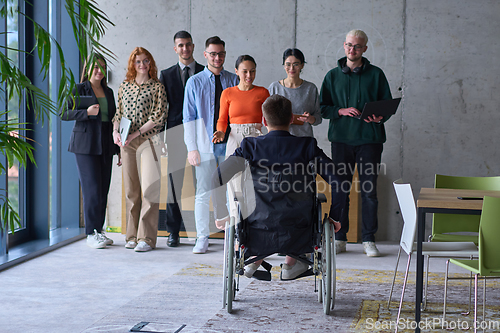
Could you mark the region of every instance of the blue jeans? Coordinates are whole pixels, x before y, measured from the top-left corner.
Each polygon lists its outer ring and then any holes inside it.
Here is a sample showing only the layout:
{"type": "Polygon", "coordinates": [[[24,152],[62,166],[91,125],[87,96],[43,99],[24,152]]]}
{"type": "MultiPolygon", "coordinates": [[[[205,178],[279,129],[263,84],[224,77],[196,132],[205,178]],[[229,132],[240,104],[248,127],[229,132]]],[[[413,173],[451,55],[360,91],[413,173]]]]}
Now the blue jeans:
{"type": "Polygon", "coordinates": [[[195,167],[196,181],[197,182],[195,198],[195,212],[194,210],[196,228],[197,232],[197,237],[207,236],[208,237],[210,233],[209,231],[210,215],[209,205],[211,194],[211,181],[213,173],[221,162],[224,161],[225,157],[226,144],[214,144],[214,153],[200,153],[201,162],[200,165],[195,167]]]}
{"type": "Polygon", "coordinates": [[[353,146],[341,143],[331,143],[331,150],[332,159],[335,165],[335,169],[338,181],[332,185],[332,203],[330,211],[330,216],[334,219],[341,222],[341,230],[335,234],[336,240],[347,241],[346,235],[349,229],[349,197],[355,166],[357,163],[359,178],[359,184],[354,184],[356,189],[361,191],[362,211],[362,241],[375,241],[374,235],[378,228],[378,218],[377,179],[380,169],[381,156],[383,149],[383,144],[366,144],[357,146],[353,146]]]}

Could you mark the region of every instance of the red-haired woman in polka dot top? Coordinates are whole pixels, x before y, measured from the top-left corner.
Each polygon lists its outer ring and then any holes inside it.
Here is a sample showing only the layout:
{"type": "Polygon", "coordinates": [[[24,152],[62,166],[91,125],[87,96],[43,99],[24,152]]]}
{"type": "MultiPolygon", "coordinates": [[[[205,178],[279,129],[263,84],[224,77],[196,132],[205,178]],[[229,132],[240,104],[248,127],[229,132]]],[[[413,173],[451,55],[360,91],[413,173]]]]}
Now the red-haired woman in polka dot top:
{"type": "Polygon", "coordinates": [[[160,183],[161,179],[160,154],[160,148],[157,136],[163,128],[167,113],[167,105],[166,92],[164,87],[157,78],[157,68],[153,57],[147,50],[141,47],[136,47],[131,54],[128,61],[128,69],[125,80],[120,86],[118,92],[118,109],[113,119],[114,129],[113,134],[114,142],[121,147],[124,186],[126,194],[126,220],[127,224],[125,248],[132,248],[137,252],[149,251],[155,248],[157,235],[159,211],[160,183]],[[122,116],[131,121],[128,137],[122,143],[119,129],[122,116]]]}

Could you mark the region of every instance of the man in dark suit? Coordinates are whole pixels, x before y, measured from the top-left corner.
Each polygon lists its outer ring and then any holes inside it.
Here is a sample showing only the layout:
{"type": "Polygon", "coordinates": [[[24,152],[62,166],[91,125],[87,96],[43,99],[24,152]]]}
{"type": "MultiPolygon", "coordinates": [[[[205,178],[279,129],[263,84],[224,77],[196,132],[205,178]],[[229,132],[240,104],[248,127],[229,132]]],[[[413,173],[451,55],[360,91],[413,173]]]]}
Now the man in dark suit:
{"type": "Polygon", "coordinates": [[[178,54],[179,62],[171,67],[162,71],[160,75],[160,80],[166,88],[168,104],[168,113],[166,125],[165,140],[167,146],[168,158],[168,191],[166,211],[167,230],[170,234],[167,243],[168,246],[175,247],[179,245],[179,231],[183,222],[181,211],[181,195],[183,184],[184,173],[187,156],[187,150],[183,140],[184,136],[183,131],[183,115],[182,111],[184,99],[184,90],[185,84],[189,77],[204,70],[204,66],[196,62],[193,57],[194,46],[191,35],[186,31],[179,31],[174,36],[174,51],[178,54]]]}
{"type": "MultiPolygon", "coordinates": [[[[272,95],[262,105],[264,123],[270,132],[263,136],[245,138],[233,154],[222,163],[212,176],[212,187],[215,191],[215,205],[216,224],[219,229],[223,229],[228,217],[225,194],[225,185],[236,174],[245,170],[247,164],[256,170],[251,175],[259,181],[244,186],[253,186],[255,201],[254,213],[243,207],[242,214],[247,215],[250,222],[256,221],[257,228],[249,227],[257,233],[253,244],[257,247],[265,243],[267,249],[277,249],[284,244],[290,244],[289,251],[300,251],[300,244],[307,242],[308,237],[303,229],[303,221],[310,221],[310,205],[303,205],[303,199],[311,195],[301,196],[314,188],[307,183],[311,174],[308,167],[310,163],[314,163],[317,171],[330,185],[337,181],[333,162],[317,145],[316,139],[312,137],[295,137],[289,133],[289,127],[293,120],[291,101],[280,95],[272,95]],[[283,239],[283,232],[277,226],[287,225],[291,227],[283,239]],[[271,229],[280,230],[279,236],[268,235],[271,229]],[[278,214],[272,210],[279,210],[278,214]],[[293,193],[283,194],[287,191],[293,193]]],[[[309,269],[307,264],[287,256],[282,267],[282,280],[293,280],[309,269]]],[[[245,276],[251,277],[262,261],[260,260],[245,267],[245,276]]],[[[340,223],[332,220],[336,233],[340,228],[340,223]]]]}

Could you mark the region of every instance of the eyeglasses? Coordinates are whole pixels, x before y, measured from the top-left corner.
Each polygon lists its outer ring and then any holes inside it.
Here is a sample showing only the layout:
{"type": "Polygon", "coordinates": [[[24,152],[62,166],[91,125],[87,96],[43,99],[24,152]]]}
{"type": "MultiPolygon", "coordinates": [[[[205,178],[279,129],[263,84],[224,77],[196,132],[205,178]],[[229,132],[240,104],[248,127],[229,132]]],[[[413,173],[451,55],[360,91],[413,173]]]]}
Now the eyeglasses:
{"type": "Polygon", "coordinates": [[[360,51],[364,46],[359,44],[353,45],[350,43],[344,43],[344,46],[348,49],[352,49],[353,47],[355,51],[360,51]]]}
{"type": "Polygon", "coordinates": [[[293,67],[294,69],[298,68],[301,64],[302,63],[285,63],[285,68],[289,68],[293,67]]]}
{"type": "Polygon", "coordinates": [[[218,58],[225,58],[226,54],[226,51],[223,51],[218,53],[216,52],[207,52],[207,55],[208,53],[210,57],[215,58],[218,56],[220,57],[218,58]]]}
{"type": "Polygon", "coordinates": [[[150,61],[149,59],[143,59],[145,60],[140,61],[142,60],[137,60],[135,61],[135,65],[140,65],[141,63],[145,65],[147,65],[151,62],[150,61]]]}

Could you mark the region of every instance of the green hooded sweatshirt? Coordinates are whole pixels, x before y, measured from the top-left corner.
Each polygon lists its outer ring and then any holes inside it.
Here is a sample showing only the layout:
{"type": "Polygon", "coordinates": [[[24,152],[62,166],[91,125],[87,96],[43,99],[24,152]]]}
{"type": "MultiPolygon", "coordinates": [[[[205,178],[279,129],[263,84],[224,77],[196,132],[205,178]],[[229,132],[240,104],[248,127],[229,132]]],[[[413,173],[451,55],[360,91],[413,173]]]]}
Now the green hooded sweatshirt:
{"type": "Polygon", "coordinates": [[[346,57],[339,59],[337,67],[329,71],[326,75],[323,82],[320,93],[320,104],[322,117],[330,120],[329,124],[328,137],[329,141],[339,143],[343,143],[355,146],[364,144],[377,143],[384,143],[386,139],[384,124],[390,117],[385,117],[380,124],[372,122],[368,124],[363,120],[347,116],[339,116],[338,112],[340,108],[354,107],[361,112],[366,102],[391,99],[392,98],[389,85],[383,71],[379,68],[370,64],[366,58],[362,58],[363,62],[362,70],[360,74],[350,73],[345,75],[342,70],[346,63],[346,57]]]}

